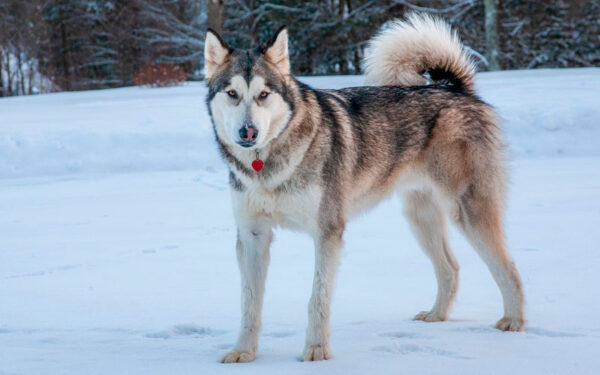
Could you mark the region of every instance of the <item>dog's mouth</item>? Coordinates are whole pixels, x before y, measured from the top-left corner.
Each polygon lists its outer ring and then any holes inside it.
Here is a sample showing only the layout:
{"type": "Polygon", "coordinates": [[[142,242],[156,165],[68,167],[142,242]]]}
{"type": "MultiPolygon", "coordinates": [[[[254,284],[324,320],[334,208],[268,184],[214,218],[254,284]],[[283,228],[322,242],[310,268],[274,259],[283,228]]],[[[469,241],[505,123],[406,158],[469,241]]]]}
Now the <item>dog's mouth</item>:
{"type": "Polygon", "coordinates": [[[247,148],[253,147],[256,143],[256,141],[240,141],[236,142],[242,147],[247,148]]]}

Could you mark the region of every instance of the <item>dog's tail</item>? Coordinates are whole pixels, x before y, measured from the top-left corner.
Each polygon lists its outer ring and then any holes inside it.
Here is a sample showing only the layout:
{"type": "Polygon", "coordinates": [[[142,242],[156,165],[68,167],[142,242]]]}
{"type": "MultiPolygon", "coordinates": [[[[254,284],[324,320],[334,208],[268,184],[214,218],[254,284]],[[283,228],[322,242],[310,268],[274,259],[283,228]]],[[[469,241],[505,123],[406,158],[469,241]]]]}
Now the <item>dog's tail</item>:
{"type": "Polygon", "coordinates": [[[383,30],[370,41],[364,61],[367,83],[374,85],[425,85],[427,81],[423,74],[428,73],[432,82],[446,84],[455,90],[467,93],[474,93],[474,83],[475,67],[470,55],[460,41],[458,36],[444,20],[425,14],[413,13],[405,20],[393,21],[391,25],[383,30]]]}

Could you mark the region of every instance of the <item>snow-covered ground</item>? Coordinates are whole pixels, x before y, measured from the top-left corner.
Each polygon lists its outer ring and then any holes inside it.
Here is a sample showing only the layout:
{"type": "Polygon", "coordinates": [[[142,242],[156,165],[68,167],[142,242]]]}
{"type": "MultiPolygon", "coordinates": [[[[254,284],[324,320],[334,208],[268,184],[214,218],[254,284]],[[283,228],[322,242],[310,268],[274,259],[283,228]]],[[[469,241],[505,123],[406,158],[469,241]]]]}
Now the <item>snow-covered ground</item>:
{"type": "MultiPolygon", "coordinates": [[[[224,365],[217,361],[234,344],[239,324],[239,279],[234,251],[235,229],[230,207],[226,170],[217,155],[204,104],[205,88],[200,84],[161,89],[133,88],[0,99],[0,374],[308,374],[596,374],[600,366],[600,181],[600,69],[482,73],[477,82],[484,99],[495,105],[503,116],[511,173],[507,218],[507,241],[523,277],[527,301],[528,328],[522,333],[502,333],[491,328],[502,312],[500,295],[484,265],[458,232],[451,232],[451,242],[461,265],[461,288],[449,322],[439,323],[413,322],[410,317],[433,304],[436,290],[432,267],[410,234],[398,201],[392,200],[349,225],[332,312],[332,360],[318,363],[300,363],[311,284],[313,259],[312,240],[298,233],[278,231],[272,248],[259,357],[252,364],[224,365]]],[[[306,78],[306,82],[319,87],[338,87],[362,84],[361,77],[306,78]]]]}
{"type": "MultiPolygon", "coordinates": [[[[137,87],[96,91],[62,93],[30,97],[15,97],[0,99],[0,178],[89,173],[105,173],[167,170],[216,169],[224,167],[217,154],[205,102],[206,89],[203,83],[194,83],[182,87],[151,89],[137,87]]],[[[508,143],[508,153],[512,157],[583,156],[600,156],[599,94],[600,90],[600,68],[583,69],[520,71],[480,74],[477,84],[483,98],[498,108],[505,121],[504,127],[508,143]]],[[[318,88],[337,88],[363,85],[363,76],[343,76],[339,77],[311,77],[303,80],[318,88]]]]}

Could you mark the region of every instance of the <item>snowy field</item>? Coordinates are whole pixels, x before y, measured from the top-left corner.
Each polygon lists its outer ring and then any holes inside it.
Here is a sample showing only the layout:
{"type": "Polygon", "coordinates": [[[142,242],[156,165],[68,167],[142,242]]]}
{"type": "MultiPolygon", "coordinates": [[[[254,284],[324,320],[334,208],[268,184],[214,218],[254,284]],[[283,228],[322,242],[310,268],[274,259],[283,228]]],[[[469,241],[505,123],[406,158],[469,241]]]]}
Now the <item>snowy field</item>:
{"type": "MultiPolygon", "coordinates": [[[[231,212],[225,167],[218,157],[204,103],[205,88],[201,83],[162,89],[133,88],[0,99],[0,375],[85,374],[597,374],[600,367],[600,103],[600,68],[486,73],[478,75],[478,86],[483,98],[498,108],[504,120],[511,180],[506,220],[508,243],[524,281],[528,324],[525,333],[504,333],[491,328],[502,315],[501,296],[485,266],[457,232],[451,232],[451,243],[461,265],[461,285],[450,321],[441,323],[414,322],[410,318],[434,302],[436,285],[432,267],[413,239],[395,198],[349,224],[332,310],[332,360],[315,363],[300,363],[313,275],[313,242],[303,234],[277,230],[266,292],[262,336],[257,360],[250,364],[223,365],[217,362],[234,344],[239,324],[239,279],[234,250],[235,228],[231,212]]],[[[317,88],[361,85],[362,77],[326,77],[305,79],[317,88]]]]}

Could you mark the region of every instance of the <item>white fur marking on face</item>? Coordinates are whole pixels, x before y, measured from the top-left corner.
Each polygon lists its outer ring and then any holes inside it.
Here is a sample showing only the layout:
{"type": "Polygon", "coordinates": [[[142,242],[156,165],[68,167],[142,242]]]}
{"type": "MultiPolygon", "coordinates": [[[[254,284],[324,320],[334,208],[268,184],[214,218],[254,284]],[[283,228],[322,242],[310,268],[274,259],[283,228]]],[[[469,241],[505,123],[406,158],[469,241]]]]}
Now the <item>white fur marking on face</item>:
{"type": "Polygon", "coordinates": [[[248,97],[248,89],[249,89],[245,79],[241,76],[239,75],[235,75],[237,76],[232,77],[230,81],[230,85],[226,87],[226,91],[232,89],[234,89],[238,94],[239,98],[243,99],[241,100],[246,100],[248,97]]]}
{"type": "Polygon", "coordinates": [[[291,116],[291,110],[289,106],[281,96],[266,86],[263,76],[253,76],[249,86],[241,75],[235,75],[230,81],[224,92],[217,93],[210,104],[218,136],[228,144],[235,145],[239,140],[239,130],[248,121],[258,129],[258,135],[255,148],[261,148],[279,134],[285,127],[291,116]],[[230,90],[235,90],[237,94],[237,99],[233,99],[226,92],[230,90]],[[264,91],[271,93],[265,98],[260,100],[259,96],[264,91]]]}
{"type": "Polygon", "coordinates": [[[259,130],[259,136],[258,143],[264,144],[277,137],[287,124],[291,116],[291,110],[288,104],[279,93],[273,91],[266,86],[264,78],[260,76],[256,76],[251,80],[249,92],[253,97],[253,102],[251,108],[251,119],[255,125],[259,130]],[[270,92],[269,96],[262,100],[258,98],[262,91],[270,92]]]}
{"type": "Polygon", "coordinates": [[[239,130],[244,124],[246,117],[247,110],[244,101],[247,96],[248,88],[244,79],[239,74],[231,79],[231,84],[226,87],[224,91],[217,93],[211,101],[210,105],[217,134],[219,138],[227,144],[234,145],[239,141],[239,130]],[[233,89],[238,93],[238,99],[232,99],[226,92],[233,89]]]}

